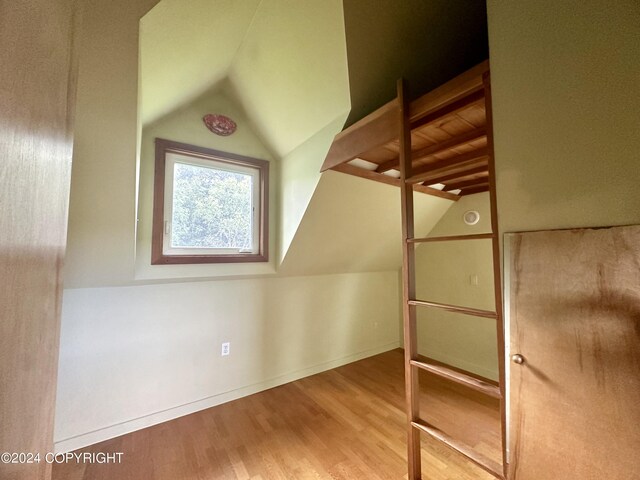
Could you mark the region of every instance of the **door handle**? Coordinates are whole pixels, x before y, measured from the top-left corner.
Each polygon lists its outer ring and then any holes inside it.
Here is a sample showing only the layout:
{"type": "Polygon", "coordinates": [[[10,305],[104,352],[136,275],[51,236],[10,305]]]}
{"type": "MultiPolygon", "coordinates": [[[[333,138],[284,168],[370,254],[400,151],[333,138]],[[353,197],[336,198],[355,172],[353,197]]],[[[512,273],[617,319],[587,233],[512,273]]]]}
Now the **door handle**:
{"type": "Polygon", "coordinates": [[[517,364],[520,365],[524,364],[525,362],[525,361],[524,357],[520,354],[513,354],[511,358],[512,362],[517,364]]]}

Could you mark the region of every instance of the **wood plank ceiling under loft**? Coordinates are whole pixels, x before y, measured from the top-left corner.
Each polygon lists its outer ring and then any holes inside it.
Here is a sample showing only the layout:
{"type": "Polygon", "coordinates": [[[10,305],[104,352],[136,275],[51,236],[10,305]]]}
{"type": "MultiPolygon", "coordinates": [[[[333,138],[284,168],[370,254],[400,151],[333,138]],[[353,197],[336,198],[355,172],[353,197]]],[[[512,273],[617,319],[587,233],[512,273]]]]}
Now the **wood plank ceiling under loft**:
{"type": "MultiPolygon", "coordinates": [[[[412,166],[412,177],[406,181],[413,183],[415,191],[457,201],[462,196],[489,191],[489,182],[487,136],[487,125],[483,81],[483,76],[489,74],[489,64],[487,60],[410,103],[412,166]]],[[[399,145],[400,117],[398,101],[394,99],[336,135],[320,171],[333,170],[396,186],[400,186],[399,157],[399,145]]]]}

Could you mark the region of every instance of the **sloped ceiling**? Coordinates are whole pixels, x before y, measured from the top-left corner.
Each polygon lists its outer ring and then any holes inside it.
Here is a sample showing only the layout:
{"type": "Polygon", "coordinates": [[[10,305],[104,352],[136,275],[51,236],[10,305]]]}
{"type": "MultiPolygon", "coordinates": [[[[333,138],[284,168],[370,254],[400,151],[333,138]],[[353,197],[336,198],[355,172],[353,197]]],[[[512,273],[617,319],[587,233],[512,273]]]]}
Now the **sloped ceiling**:
{"type": "Polygon", "coordinates": [[[226,0],[188,0],[162,0],[140,20],[140,101],[141,121],[144,126],[196,98],[225,77],[245,36],[260,0],[244,0],[240,1],[226,0]]]}
{"type": "Polygon", "coordinates": [[[285,2],[273,0],[189,0],[162,0],[141,21],[141,108],[143,125],[152,122],[175,108],[192,100],[228,75],[233,76],[239,100],[255,119],[266,140],[279,155],[284,155],[311,136],[307,130],[317,127],[307,119],[320,116],[321,127],[333,120],[346,102],[352,104],[347,126],[394,98],[396,80],[402,76],[408,79],[413,96],[419,96],[487,58],[488,42],[485,1],[452,0],[319,0],[304,2],[285,2]],[[346,49],[348,68],[336,61],[334,52],[346,49]],[[344,75],[348,75],[348,91],[343,90],[344,75]],[[290,112],[288,116],[280,115],[280,111],[290,112]],[[313,98],[322,98],[317,103],[309,100],[313,98]]]}
{"type": "Polygon", "coordinates": [[[349,113],[350,105],[349,89],[342,0],[285,1],[281,0],[262,0],[251,25],[229,71],[229,77],[240,102],[254,123],[254,128],[277,156],[283,157],[338,117],[349,113]]]}
{"type": "Polygon", "coordinates": [[[163,0],[141,20],[140,58],[141,124],[145,126],[191,101],[223,80],[228,78],[236,99],[244,108],[265,145],[278,157],[284,156],[338,117],[348,115],[350,104],[342,0],[316,0],[308,2],[273,0],[163,0]]]}
{"type": "MultiPolygon", "coordinates": [[[[396,187],[327,170],[320,180],[280,269],[281,273],[290,275],[357,272],[395,270],[401,266],[401,240],[400,190],[396,187]]],[[[454,202],[437,197],[416,193],[415,198],[415,236],[426,236],[454,202]]]]}

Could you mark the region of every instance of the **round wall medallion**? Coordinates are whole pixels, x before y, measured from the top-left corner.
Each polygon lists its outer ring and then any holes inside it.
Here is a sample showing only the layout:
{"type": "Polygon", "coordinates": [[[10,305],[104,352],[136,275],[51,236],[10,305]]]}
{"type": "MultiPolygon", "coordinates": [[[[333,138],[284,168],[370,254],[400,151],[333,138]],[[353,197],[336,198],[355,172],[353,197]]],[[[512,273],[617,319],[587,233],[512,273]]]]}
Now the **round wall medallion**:
{"type": "Polygon", "coordinates": [[[237,124],[230,118],[224,115],[214,114],[208,114],[203,117],[203,121],[209,130],[215,134],[222,136],[228,136],[234,133],[237,128],[237,124]]]}
{"type": "Polygon", "coordinates": [[[480,218],[480,215],[478,211],[470,210],[466,212],[465,212],[463,216],[463,219],[466,225],[474,225],[478,223],[480,218]]]}

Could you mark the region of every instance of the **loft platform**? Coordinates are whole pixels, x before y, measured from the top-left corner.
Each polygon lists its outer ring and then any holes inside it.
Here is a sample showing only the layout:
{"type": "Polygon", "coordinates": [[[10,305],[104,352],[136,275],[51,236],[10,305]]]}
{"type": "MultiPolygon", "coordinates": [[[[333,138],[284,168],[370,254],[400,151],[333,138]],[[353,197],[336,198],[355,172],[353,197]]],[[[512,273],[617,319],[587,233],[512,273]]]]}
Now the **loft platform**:
{"type": "MultiPolygon", "coordinates": [[[[487,146],[487,119],[485,101],[484,77],[489,75],[489,62],[485,61],[410,103],[409,113],[411,132],[411,177],[405,181],[412,184],[414,191],[454,200],[466,195],[489,191],[489,150],[487,146]]],[[[333,170],[396,186],[400,186],[400,104],[396,98],[336,135],[320,171],[333,170]]]]}

